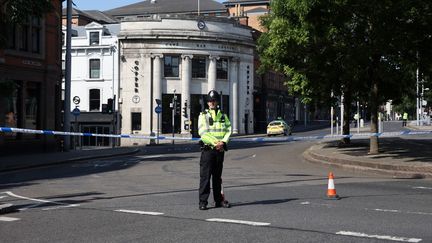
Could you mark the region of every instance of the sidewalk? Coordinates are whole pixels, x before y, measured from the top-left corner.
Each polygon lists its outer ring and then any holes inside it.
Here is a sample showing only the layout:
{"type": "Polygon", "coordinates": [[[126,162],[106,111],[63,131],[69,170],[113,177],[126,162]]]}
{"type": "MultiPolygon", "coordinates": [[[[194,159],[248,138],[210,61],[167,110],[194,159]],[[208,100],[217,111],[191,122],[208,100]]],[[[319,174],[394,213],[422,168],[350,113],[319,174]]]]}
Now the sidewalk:
{"type": "MultiPolygon", "coordinates": [[[[311,162],[324,164],[354,170],[366,171],[383,174],[391,175],[395,177],[412,178],[432,178],[432,139],[429,135],[426,137],[405,137],[379,138],[379,147],[380,153],[376,155],[369,155],[369,139],[355,139],[351,140],[351,144],[342,148],[338,147],[338,141],[323,141],[310,147],[303,155],[305,159],[311,162]]],[[[431,129],[418,128],[424,130],[429,130],[431,129]]]]}

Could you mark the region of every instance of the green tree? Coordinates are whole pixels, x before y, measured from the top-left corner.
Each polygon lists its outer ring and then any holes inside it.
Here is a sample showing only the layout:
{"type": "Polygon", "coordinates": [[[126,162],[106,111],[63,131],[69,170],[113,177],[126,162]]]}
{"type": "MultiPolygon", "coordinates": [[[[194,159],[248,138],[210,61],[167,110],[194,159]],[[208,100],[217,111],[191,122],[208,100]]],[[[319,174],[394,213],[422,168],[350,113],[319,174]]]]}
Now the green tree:
{"type": "MultiPolygon", "coordinates": [[[[344,116],[347,123],[349,118],[352,97],[369,100],[371,123],[371,132],[376,133],[378,126],[378,105],[389,99],[399,99],[407,88],[415,80],[412,76],[413,67],[421,63],[419,55],[423,61],[431,57],[427,48],[430,44],[430,32],[417,28],[425,28],[430,30],[431,20],[429,1],[389,0],[378,1],[366,0],[341,0],[335,1],[317,0],[313,1],[303,0],[274,0],[271,5],[272,11],[270,15],[263,20],[263,25],[267,27],[268,32],[263,34],[259,42],[259,49],[264,66],[274,68],[279,71],[283,71],[288,77],[287,83],[289,90],[298,92],[308,98],[319,97],[319,92],[323,92],[328,95],[332,89],[336,95],[343,93],[347,110],[344,116]]],[[[370,154],[378,153],[378,138],[373,135],[370,139],[370,154]]],[[[349,134],[349,124],[345,123],[344,128],[344,134],[349,134]]]]}
{"type": "MultiPolygon", "coordinates": [[[[44,14],[53,10],[53,7],[50,0],[30,0],[32,1],[24,0],[0,0],[0,49],[5,49],[7,46],[9,36],[8,35],[8,28],[13,28],[14,26],[22,24],[28,21],[30,16],[40,17],[44,15],[44,14]]],[[[15,88],[14,82],[5,80],[0,76],[0,95],[5,95],[10,94],[11,90],[15,88]]]]}
{"type": "Polygon", "coordinates": [[[29,16],[33,16],[40,17],[53,9],[53,7],[50,0],[30,0],[32,1],[24,0],[1,0],[0,3],[0,48],[5,48],[7,41],[7,28],[16,24],[20,24],[24,23],[28,20],[29,16]]]}

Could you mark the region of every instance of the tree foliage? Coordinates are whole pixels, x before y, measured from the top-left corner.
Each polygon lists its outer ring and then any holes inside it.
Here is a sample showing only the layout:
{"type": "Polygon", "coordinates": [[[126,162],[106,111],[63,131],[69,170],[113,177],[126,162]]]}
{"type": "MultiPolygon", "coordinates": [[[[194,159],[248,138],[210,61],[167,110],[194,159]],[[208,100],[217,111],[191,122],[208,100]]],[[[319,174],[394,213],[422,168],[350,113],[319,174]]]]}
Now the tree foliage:
{"type": "MultiPolygon", "coordinates": [[[[431,57],[431,31],[432,22],[430,1],[390,0],[375,1],[369,0],[274,0],[271,4],[271,12],[263,21],[263,25],[269,30],[259,39],[259,50],[264,69],[270,67],[286,74],[288,78],[286,83],[290,91],[301,94],[308,101],[330,96],[330,92],[334,91],[335,95],[344,94],[347,104],[351,102],[353,97],[368,101],[372,118],[371,132],[377,132],[377,119],[378,105],[389,99],[399,100],[407,89],[413,85],[415,68],[420,65],[426,70],[431,57]]],[[[378,137],[371,137],[370,153],[378,153],[378,137]]],[[[344,133],[349,132],[349,124],[344,124],[344,133]]]]}
{"type": "Polygon", "coordinates": [[[40,17],[44,14],[52,10],[53,8],[50,0],[0,0],[0,48],[5,48],[7,41],[7,28],[16,24],[21,24],[26,22],[30,16],[40,17]]]}

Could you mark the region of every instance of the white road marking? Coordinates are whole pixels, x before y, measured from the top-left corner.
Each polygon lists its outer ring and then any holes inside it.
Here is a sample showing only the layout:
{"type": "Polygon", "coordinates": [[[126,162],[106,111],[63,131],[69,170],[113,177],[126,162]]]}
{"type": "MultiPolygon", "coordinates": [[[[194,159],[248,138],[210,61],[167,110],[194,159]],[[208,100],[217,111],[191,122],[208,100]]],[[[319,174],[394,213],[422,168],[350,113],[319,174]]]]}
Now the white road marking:
{"type": "Polygon", "coordinates": [[[28,197],[21,196],[13,193],[9,191],[4,191],[6,192],[1,192],[16,198],[18,198],[32,201],[39,202],[39,203],[31,205],[27,207],[21,208],[18,210],[23,211],[32,208],[37,207],[43,204],[47,203],[59,205],[62,205],[56,208],[65,207],[71,207],[71,205],[78,206],[80,205],[76,204],[69,204],[57,202],[45,200],[32,198],[28,197]]]}
{"type": "Polygon", "coordinates": [[[234,220],[230,219],[214,218],[209,218],[211,219],[206,219],[206,221],[213,222],[231,223],[242,224],[256,226],[266,226],[270,225],[270,223],[262,222],[247,221],[243,220],[234,220]]]}
{"type": "Polygon", "coordinates": [[[3,193],[10,195],[8,196],[10,196],[18,198],[23,199],[39,202],[48,203],[53,203],[58,204],[60,203],[57,203],[46,200],[31,198],[17,195],[9,191],[7,191],[3,193]]]}
{"type": "Polygon", "coordinates": [[[15,221],[19,220],[19,218],[15,218],[9,217],[0,216],[0,221],[9,222],[15,221]]]}
{"type": "Polygon", "coordinates": [[[60,206],[45,208],[41,210],[45,210],[43,211],[47,210],[52,210],[59,209],[63,208],[76,207],[80,206],[80,204],[69,204],[71,205],[60,206]]]}
{"type": "Polygon", "coordinates": [[[142,159],[159,158],[165,156],[163,155],[149,155],[147,156],[135,156],[142,159]]]}
{"type": "MultiPolygon", "coordinates": [[[[364,208],[364,210],[368,211],[373,210],[371,211],[384,212],[394,213],[407,214],[426,215],[432,215],[432,212],[424,212],[408,211],[404,211],[392,209],[378,209],[364,208]]],[[[316,205],[328,207],[333,207],[333,205],[318,203],[313,203],[314,206],[315,205],[316,205]]],[[[308,201],[300,203],[302,205],[312,205],[313,204],[309,202],[308,201]]]]}
{"type": "Polygon", "coordinates": [[[414,212],[408,211],[407,213],[411,214],[426,215],[432,215],[432,213],[424,212],[414,212]]]}
{"type": "Polygon", "coordinates": [[[9,196],[0,196],[0,200],[1,199],[8,197],[9,196]]]}
{"type": "Polygon", "coordinates": [[[422,241],[422,239],[414,238],[398,237],[394,236],[378,235],[369,235],[364,233],[347,231],[338,231],[340,232],[336,232],[336,234],[341,235],[351,236],[367,238],[371,238],[387,240],[403,242],[412,242],[414,243],[422,241]]]}
{"type": "Polygon", "coordinates": [[[383,209],[373,209],[376,211],[386,212],[401,213],[401,211],[399,210],[383,209]]]}
{"type": "Polygon", "coordinates": [[[165,213],[156,212],[140,211],[136,210],[132,210],[118,209],[119,210],[115,210],[113,211],[119,212],[130,213],[144,215],[152,215],[156,216],[157,215],[162,215],[165,213]]]}
{"type": "Polygon", "coordinates": [[[419,186],[421,187],[413,187],[413,189],[425,189],[432,190],[432,187],[425,187],[419,186]]]}
{"type": "Polygon", "coordinates": [[[252,155],[252,158],[255,158],[256,156],[256,154],[252,155]]]}
{"type": "Polygon", "coordinates": [[[405,212],[400,210],[384,209],[372,209],[375,211],[385,212],[398,213],[414,214],[423,215],[432,215],[432,213],[428,212],[421,212],[407,211],[405,212]]]}

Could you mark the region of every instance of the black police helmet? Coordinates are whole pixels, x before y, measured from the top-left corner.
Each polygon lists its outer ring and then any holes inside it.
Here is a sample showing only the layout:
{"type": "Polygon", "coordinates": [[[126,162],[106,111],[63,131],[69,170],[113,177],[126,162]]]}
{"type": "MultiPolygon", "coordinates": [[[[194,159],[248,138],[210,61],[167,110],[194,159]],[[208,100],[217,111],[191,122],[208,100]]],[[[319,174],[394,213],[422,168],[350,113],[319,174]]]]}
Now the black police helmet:
{"type": "Polygon", "coordinates": [[[218,92],[214,90],[210,90],[207,96],[207,100],[208,102],[213,101],[219,102],[220,98],[220,96],[218,92]]]}

